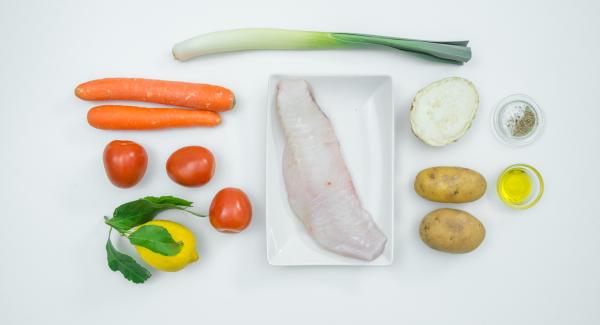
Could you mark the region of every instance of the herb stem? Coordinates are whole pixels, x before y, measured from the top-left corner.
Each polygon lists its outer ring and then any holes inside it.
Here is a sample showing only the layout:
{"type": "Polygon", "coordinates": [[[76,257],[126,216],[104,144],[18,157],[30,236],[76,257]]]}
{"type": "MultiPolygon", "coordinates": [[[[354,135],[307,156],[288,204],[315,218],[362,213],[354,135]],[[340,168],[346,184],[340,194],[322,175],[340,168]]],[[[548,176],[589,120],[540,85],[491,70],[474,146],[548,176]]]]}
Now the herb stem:
{"type": "Polygon", "coordinates": [[[207,217],[207,215],[202,214],[194,212],[185,208],[179,207],[175,207],[175,208],[180,210],[185,211],[195,216],[200,217],[207,217]]]}
{"type": "Polygon", "coordinates": [[[110,239],[110,234],[112,230],[113,229],[114,229],[119,232],[120,235],[125,236],[129,236],[131,233],[128,231],[123,231],[115,227],[107,222],[109,220],[105,219],[105,224],[109,226],[109,237],[110,239]]]}

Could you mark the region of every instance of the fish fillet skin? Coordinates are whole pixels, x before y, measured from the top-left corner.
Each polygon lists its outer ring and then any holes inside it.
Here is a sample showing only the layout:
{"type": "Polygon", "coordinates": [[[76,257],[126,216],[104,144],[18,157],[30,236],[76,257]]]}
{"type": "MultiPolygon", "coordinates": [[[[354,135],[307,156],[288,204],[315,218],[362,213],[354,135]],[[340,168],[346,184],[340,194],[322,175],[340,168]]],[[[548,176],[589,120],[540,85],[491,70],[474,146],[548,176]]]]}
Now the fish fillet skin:
{"type": "Polygon", "coordinates": [[[352,181],[351,176],[343,158],[340,146],[331,123],[315,101],[306,80],[286,79],[280,81],[277,87],[277,112],[286,140],[286,144],[283,155],[283,175],[291,209],[301,219],[309,233],[320,246],[337,254],[369,261],[373,260],[382,254],[387,240],[374,221],[372,217],[362,206],[352,181]]]}

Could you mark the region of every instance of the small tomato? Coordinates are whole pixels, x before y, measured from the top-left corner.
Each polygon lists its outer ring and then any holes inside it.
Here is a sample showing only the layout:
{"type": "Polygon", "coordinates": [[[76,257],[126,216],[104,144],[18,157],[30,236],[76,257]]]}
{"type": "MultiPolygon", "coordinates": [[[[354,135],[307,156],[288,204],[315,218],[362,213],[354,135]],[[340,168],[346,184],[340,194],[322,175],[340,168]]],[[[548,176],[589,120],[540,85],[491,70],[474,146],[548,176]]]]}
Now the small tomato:
{"type": "Polygon", "coordinates": [[[213,154],[206,148],[199,146],[187,146],[179,149],[171,154],[166,164],[166,169],[169,176],[173,181],[181,185],[189,187],[196,187],[208,183],[213,176],[215,171],[215,162],[213,154]]]}
{"type": "Polygon", "coordinates": [[[212,201],[209,213],[209,219],[211,224],[216,230],[224,232],[232,232],[236,233],[245,229],[251,221],[252,215],[252,207],[248,198],[244,192],[236,188],[224,188],[216,194],[212,201]]]}
{"type": "Polygon", "coordinates": [[[114,140],[105,147],[103,155],[103,160],[106,173],[110,181],[116,186],[122,188],[128,188],[137,184],[143,177],[146,171],[148,159],[147,154],[142,146],[132,141],[120,140],[114,140]]]}

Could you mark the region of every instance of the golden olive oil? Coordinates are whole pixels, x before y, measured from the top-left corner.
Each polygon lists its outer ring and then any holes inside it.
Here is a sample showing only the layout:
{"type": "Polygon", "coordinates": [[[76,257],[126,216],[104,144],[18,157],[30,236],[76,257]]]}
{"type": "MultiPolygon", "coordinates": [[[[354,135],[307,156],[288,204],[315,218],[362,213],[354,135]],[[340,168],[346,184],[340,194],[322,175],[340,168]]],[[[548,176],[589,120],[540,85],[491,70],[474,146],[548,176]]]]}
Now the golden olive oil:
{"type": "Polygon", "coordinates": [[[532,188],[532,181],[528,173],[522,169],[517,167],[508,170],[502,174],[499,180],[500,185],[499,188],[499,194],[504,200],[513,204],[520,204],[526,201],[531,194],[532,188]]]}

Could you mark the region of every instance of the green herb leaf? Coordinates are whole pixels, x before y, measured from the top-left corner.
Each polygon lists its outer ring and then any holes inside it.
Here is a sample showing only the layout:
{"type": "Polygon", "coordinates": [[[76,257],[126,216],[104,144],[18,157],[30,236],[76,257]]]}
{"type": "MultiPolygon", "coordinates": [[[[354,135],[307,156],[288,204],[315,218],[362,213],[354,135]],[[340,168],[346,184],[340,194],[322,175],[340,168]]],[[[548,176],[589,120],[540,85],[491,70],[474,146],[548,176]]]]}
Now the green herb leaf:
{"type": "Polygon", "coordinates": [[[156,197],[148,196],[143,199],[151,202],[155,204],[162,205],[168,204],[169,205],[174,205],[181,206],[190,207],[192,206],[192,202],[179,198],[172,196],[164,196],[156,197]]]}
{"type": "Polygon", "coordinates": [[[153,225],[145,225],[140,227],[128,237],[130,242],[134,245],[141,246],[160,254],[168,256],[173,256],[179,253],[183,244],[180,242],[175,242],[171,235],[164,227],[153,225]]]}
{"type": "Polygon", "coordinates": [[[140,199],[123,204],[115,209],[112,218],[105,222],[121,232],[126,231],[134,227],[152,220],[162,209],[156,208],[154,204],[144,199],[140,199]]]}
{"type": "Polygon", "coordinates": [[[146,281],[151,275],[149,271],[140,265],[131,257],[116,250],[109,239],[107,242],[106,246],[108,265],[112,271],[117,271],[121,272],[126,279],[135,283],[142,283],[146,281]]]}
{"type": "Polygon", "coordinates": [[[114,210],[113,217],[106,221],[106,223],[122,233],[123,233],[134,227],[141,225],[153,219],[160,212],[169,209],[177,209],[186,211],[193,214],[193,212],[185,210],[185,207],[190,207],[192,202],[171,196],[167,196],[155,197],[149,196],[144,198],[129,202],[121,205],[114,210]]]}

